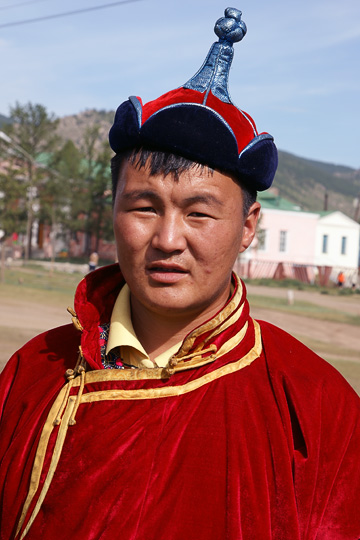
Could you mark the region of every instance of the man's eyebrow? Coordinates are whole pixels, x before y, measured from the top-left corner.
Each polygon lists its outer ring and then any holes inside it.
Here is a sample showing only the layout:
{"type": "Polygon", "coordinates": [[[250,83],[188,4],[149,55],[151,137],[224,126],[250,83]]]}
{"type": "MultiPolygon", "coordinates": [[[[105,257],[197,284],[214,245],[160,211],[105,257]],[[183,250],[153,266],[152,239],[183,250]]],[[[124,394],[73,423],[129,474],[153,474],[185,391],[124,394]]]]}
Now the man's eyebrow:
{"type": "Polygon", "coordinates": [[[151,190],[134,190],[123,193],[121,195],[123,199],[128,200],[135,201],[143,199],[161,200],[161,197],[155,192],[151,190]]]}
{"type": "Polygon", "coordinates": [[[183,202],[184,206],[190,206],[193,204],[202,203],[215,206],[223,206],[223,202],[213,195],[211,194],[198,194],[200,195],[196,195],[189,197],[187,197],[183,202]]]}
{"type": "MultiPolygon", "coordinates": [[[[201,203],[210,205],[215,206],[223,206],[223,202],[213,195],[209,193],[204,194],[199,194],[187,197],[182,201],[182,206],[187,207],[192,205],[201,203]]],[[[143,190],[139,189],[126,192],[122,194],[122,199],[134,201],[145,199],[150,199],[158,201],[161,201],[161,196],[152,190],[143,190]]]]}

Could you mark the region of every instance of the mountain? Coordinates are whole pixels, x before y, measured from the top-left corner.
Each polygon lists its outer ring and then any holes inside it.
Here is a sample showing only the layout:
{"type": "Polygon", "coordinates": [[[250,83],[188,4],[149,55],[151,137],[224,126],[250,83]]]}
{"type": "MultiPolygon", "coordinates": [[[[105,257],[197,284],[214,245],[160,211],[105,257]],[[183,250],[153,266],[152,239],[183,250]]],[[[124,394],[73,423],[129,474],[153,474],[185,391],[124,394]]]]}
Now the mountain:
{"type": "Polygon", "coordinates": [[[0,115],[0,130],[5,124],[9,124],[11,122],[10,118],[7,117],[1,114],[0,115]]]}
{"type": "Polygon", "coordinates": [[[114,112],[102,110],[89,109],[77,114],[60,118],[59,126],[57,131],[59,136],[65,140],[69,139],[73,141],[76,146],[81,150],[83,136],[87,128],[91,127],[95,124],[100,126],[100,134],[102,141],[107,139],[109,130],[112,124],[114,117],[114,112]]]}
{"type": "Polygon", "coordinates": [[[319,162],[298,157],[287,152],[279,151],[279,164],[274,183],[281,196],[301,206],[304,210],[315,211],[325,210],[325,200],[327,200],[327,210],[339,210],[353,218],[355,210],[354,199],[360,196],[360,171],[348,167],[319,162]]]}

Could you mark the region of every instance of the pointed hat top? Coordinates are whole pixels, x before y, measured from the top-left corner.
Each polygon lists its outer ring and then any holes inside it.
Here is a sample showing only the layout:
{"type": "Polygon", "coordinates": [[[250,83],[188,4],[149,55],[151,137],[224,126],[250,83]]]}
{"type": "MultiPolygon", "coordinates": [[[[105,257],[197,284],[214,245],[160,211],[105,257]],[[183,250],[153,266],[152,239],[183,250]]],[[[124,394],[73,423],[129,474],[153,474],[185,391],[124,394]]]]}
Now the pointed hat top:
{"type": "Polygon", "coordinates": [[[213,44],[203,64],[196,74],[184,85],[184,88],[192,89],[201,92],[205,92],[205,102],[210,90],[214,96],[226,103],[231,103],[228,88],[230,67],[232,63],[234,53],[233,44],[234,43],[242,40],[247,31],[246,25],[241,19],[242,12],[234,8],[227,8],[225,11],[225,16],[217,20],[214,29],[215,34],[219,37],[219,41],[213,44]]]}

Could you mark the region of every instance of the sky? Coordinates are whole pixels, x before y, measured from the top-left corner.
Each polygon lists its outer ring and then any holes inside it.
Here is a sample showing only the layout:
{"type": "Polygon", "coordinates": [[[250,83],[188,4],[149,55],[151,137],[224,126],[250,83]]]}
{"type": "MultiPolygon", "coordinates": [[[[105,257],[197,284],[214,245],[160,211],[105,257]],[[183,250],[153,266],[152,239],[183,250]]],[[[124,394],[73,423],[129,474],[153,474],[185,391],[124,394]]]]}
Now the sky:
{"type": "Polygon", "coordinates": [[[106,8],[24,24],[13,23],[102,6],[116,0],[0,0],[0,113],[8,116],[11,105],[30,102],[44,105],[48,111],[59,117],[78,113],[91,108],[113,110],[131,95],[139,95],[145,103],[185,83],[200,67],[212,43],[217,40],[213,30],[214,24],[228,5],[241,9],[248,31],[242,42],[236,44],[229,85],[233,102],[253,117],[259,132],[265,131],[272,134],[279,149],[307,158],[360,169],[360,0],[240,0],[235,4],[214,0],[131,0],[106,8]]]}

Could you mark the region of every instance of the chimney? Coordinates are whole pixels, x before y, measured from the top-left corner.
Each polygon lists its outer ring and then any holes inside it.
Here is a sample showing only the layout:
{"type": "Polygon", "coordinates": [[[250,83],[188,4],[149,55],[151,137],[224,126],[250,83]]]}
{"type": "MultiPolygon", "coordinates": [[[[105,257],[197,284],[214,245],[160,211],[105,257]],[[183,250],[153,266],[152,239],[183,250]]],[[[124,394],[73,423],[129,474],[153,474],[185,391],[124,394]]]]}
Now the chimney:
{"type": "Polygon", "coordinates": [[[324,197],[324,211],[328,211],[328,194],[329,193],[325,192],[324,197]]]}

